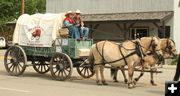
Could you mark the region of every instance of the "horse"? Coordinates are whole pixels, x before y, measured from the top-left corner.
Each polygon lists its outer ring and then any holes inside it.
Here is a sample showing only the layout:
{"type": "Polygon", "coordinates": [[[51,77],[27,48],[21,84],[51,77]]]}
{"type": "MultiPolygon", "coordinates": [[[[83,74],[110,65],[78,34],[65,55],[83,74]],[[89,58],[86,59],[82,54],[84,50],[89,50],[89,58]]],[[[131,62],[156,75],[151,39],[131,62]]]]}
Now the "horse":
{"type": "Polygon", "coordinates": [[[108,64],[113,67],[118,68],[122,68],[127,65],[128,67],[128,76],[129,74],[128,83],[128,88],[132,88],[134,87],[133,80],[134,67],[142,61],[142,57],[143,58],[145,53],[149,50],[153,51],[160,50],[160,41],[158,38],[154,37],[144,37],[139,40],[129,40],[124,42],[120,44],[115,43],[117,42],[106,41],[102,41],[98,42],[92,46],[90,50],[90,54],[88,59],[90,64],[93,64],[96,76],[96,81],[97,85],[100,85],[101,83],[104,85],[108,85],[105,80],[103,72],[104,70],[104,65],[107,64],[108,64]],[[101,82],[100,84],[99,76],[99,72],[100,70],[101,82]]]}
{"type": "MultiPolygon", "coordinates": [[[[147,68],[145,69],[149,69],[151,70],[150,72],[150,76],[151,78],[150,83],[154,86],[158,85],[154,82],[153,77],[153,73],[154,73],[153,71],[157,70],[155,66],[156,66],[157,63],[159,65],[164,59],[171,58],[175,57],[177,53],[176,50],[175,42],[171,39],[165,38],[164,39],[160,39],[161,43],[160,44],[160,48],[163,55],[163,56],[156,54],[156,52],[152,52],[148,53],[147,54],[143,59],[144,60],[143,63],[144,67],[143,65],[142,70],[140,74],[137,78],[136,77],[134,81],[135,85],[136,83],[144,74],[144,69],[147,68]]],[[[112,75],[115,82],[117,82],[117,68],[116,70],[112,69],[111,72],[112,75]]],[[[127,79],[124,73],[122,72],[123,73],[125,84],[127,80],[127,79]]]]}

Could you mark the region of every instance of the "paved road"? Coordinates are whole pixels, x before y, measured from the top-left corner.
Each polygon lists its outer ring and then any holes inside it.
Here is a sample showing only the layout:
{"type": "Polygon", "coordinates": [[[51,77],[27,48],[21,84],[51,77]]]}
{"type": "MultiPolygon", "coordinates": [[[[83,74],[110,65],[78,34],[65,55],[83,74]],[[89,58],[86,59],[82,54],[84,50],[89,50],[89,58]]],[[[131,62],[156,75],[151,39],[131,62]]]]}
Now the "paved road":
{"type": "MultiPolygon", "coordinates": [[[[113,83],[111,79],[109,74],[109,70],[105,70],[105,72],[106,78],[109,84],[108,86],[97,86],[95,82],[95,76],[90,79],[84,79],[80,77],[77,73],[75,69],[74,69],[72,78],[69,80],[62,82],[53,80],[50,74],[50,73],[42,75],[35,72],[32,68],[33,67],[28,67],[23,75],[18,77],[10,76],[8,74],[5,70],[3,63],[3,57],[4,51],[0,49],[0,96],[164,96],[164,85],[165,81],[170,80],[172,80],[175,70],[175,66],[164,66],[163,71],[163,73],[155,75],[155,80],[158,85],[159,86],[151,86],[149,82],[149,74],[145,74],[136,86],[136,88],[132,89],[128,89],[126,84],[125,84],[121,81],[123,81],[121,73],[118,74],[119,83],[113,83]]],[[[139,72],[135,72],[135,75],[139,74],[139,72]]]]}

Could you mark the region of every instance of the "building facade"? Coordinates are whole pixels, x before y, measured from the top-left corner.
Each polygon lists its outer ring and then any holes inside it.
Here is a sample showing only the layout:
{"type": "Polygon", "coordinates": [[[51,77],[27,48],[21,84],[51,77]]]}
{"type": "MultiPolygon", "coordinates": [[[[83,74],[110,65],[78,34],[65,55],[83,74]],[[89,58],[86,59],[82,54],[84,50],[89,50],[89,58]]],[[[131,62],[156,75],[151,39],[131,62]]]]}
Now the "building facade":
{"type": "Polygon", "coordinates": [[[113,40],[119,42],[121,42],[127,39],[134,39],[138,37],[149,36],[158,36],[162,38],[166,37],[168,38],[172,38],[176,43],[177,48],[180,53],[180,39],[177,37],[180,36],[180,0],[46,0],[47,2],[46,11],[50,13],[56,13],[65,12],[69,10],[75,11],[76,9],[80,9],[83,13],[83,19],[88,27],[92,29],[90,36],[91,36],[97,41],[106,39],[109,40],[113,40]]]}

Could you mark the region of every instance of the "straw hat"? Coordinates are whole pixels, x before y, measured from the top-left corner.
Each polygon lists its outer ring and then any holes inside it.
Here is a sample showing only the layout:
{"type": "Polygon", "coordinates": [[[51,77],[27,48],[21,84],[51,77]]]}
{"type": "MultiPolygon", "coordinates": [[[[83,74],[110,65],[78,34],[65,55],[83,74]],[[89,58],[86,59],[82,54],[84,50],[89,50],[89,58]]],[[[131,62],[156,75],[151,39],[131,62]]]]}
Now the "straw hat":
{"type": "Polygon", "coordinates": [[[81,14],[82,12],[78,9],[74,12],[77,13],[81,14]]]}

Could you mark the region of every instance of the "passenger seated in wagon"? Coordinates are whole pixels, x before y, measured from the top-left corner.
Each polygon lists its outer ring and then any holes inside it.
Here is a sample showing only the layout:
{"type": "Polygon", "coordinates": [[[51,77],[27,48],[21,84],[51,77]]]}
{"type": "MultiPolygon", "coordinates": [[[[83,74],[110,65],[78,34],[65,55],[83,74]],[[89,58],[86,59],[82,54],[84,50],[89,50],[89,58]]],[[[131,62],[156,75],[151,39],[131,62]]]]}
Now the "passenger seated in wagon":
{"type": "Polygon", "coordinates": [[[78,28],[79,29],[81,38],[86,39],[88,38],[89,32],[89,28],[88,27],[84,27],[84,24],[82,20],[81,19],[81,14],[82,12],[81,11],[77,9],[75,13],[74,22],[75,20],[76,25],[78,28]]]}
{"type": "Polygon", "coordinates": [[[76,25],[75,27],[75,21],[73,19],[74,15],[72,11],[68,11],[65,15],[66,17],[64,20],[63,25],[64,23],[64,27],[68,28],[70,37],[76,39],[80,39],[80,33],[78,28],[77,27],[76,25]]]}

